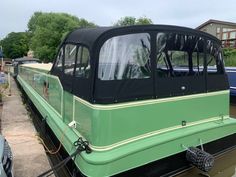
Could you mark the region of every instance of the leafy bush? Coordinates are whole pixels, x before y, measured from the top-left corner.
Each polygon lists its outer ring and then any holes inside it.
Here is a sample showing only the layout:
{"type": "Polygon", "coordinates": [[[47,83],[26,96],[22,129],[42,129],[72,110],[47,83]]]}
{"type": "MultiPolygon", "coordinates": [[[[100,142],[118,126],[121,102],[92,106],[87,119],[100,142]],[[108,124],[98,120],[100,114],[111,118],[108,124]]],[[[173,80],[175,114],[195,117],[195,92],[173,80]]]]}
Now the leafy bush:
{"type": "Polygon", "coordinates": [[[226,66],[235,66],[236,68],[236,49],[232,48],[224,48],[223,51],[225,63],[226,66]]]}

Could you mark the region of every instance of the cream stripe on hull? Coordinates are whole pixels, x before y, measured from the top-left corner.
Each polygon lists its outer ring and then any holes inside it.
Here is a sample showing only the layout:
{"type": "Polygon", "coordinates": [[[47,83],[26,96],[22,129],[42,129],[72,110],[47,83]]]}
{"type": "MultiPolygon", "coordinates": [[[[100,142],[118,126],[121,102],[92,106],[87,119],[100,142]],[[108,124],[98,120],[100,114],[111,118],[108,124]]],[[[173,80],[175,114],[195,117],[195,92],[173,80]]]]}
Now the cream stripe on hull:
{"type": "Polygon", "coordinates": [[[199,125],[205,123],[213,122],[218,121],[222,121],[228,119],[229,119],[229,115],[224,115],[226,116],[219,117],[215,117],[199,121],[189,123],[185,126],[181,126],[181,125],[171,127],[159,130],[151,132],[135,137],[122,141],[113,144],[108,146],[94,146],[90,145],[91,149],[95,151],[104,151],[111,150],[120,146],[137,141],[143,139],[147,138],[164,133],[165,133],[179,129],[194,126],[199,125]]]}
{"type": "Polygon", "coordinates": [[[125,108],[130,107],[147,105],[166,102],[171,102],[180,100],[184,100],[188,99],[205,97],[208,96],[212,96],[225,94],[229,94],[230,91],[229,90],[225,90],[223,91],[212,92],[206,93],[196,94],[183,96],[179,96],[175,97],[158,99],[153,99],[141,101],[137,101],[125,103],[120,103],[109,105],[92,104],[76,96],[74,96],[74,99],[87,106],[93,109],[102,110],[109,110],[125,108]]]}

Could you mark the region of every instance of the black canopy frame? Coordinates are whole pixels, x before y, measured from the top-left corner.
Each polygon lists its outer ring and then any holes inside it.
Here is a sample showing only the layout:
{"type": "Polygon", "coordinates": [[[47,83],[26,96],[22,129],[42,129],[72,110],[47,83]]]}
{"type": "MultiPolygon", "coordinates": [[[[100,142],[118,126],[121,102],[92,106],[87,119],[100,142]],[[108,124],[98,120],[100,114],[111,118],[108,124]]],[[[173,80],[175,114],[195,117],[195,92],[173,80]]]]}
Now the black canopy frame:
{"type": "MultiPolygon", "coordinates": [[[[74,75],[69,78],[64,74],[63,70],[61,71],[57,70],[55,61],[51,71],[52,75],[57,75],[60,79],[65,90],[92,103],[105,104],[110,104],[119,102],[132,101],[146,99],[162,98],[174,96],[186,95],[198,93],[205,93],[211,91],[215,91],[228,89],[228,84],[226,75],[224,70],[223,63],[217,63],[217,69],[221,68],[220,72],[217,72],[213,75],[208,74],[206,69],[207,67],[207,41],[211,41],[215,45],[220,47],[221,43],[218,39],[211,35],[200,31],[188,28],[175,26],[163,25],[136,25],[138,26],[116,27],[107,27],[87,28],[78,29],[68,34],[67,36],[61,44],[59,50],[67,44],[72,44],[85,47],[89,50],[90,58],[90,73],[89,78],[79,78],[74,75]],[[106,41],[115,37],[131,34],[138,34],[140,33],[147,33],[150,37],[150,52],[151,74],[149,78],[118,79],[104,80],[98,77],[99,59],[99,55],[102,47],[106,41]],[[156,69],[157,63],[156,59],[157,49],[157,35],[158,33],[185,35],[193,36],[199,38],[203,38],[203,43],[204,67],[202,78],[195,76],[172,78],[159,78],[156,73],[156,69]],[[182,84],[188,85],[186,90],[181,90],[180,87],[186,87],[181,85],[182,84]],[[176,89],[172,87],[176,85],[176,89]],[[69,82],[70,84],[65,84],[69,82]]],[[[193,71],[192,63],[189,70],[193,71]]]]}

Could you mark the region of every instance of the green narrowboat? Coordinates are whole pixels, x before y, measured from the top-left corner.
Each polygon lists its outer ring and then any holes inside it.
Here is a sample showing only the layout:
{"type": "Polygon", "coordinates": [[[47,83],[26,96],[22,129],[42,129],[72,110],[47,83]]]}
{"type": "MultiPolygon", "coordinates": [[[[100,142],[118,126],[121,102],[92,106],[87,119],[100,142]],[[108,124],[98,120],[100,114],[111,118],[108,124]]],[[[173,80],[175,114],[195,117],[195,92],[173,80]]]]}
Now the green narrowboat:
{"type": "MultiPolygon", "coordinates": [[[[68,34],[60,46],[57,56],[53,65],[47,64],[26,64],[20,65],[17,80],[40,113],[45,119],[47,124],[62,144],[69,155],[76,151],[75,143],[80,138],[82,144],[86,141],[84,150],[73,160],[76,166],[84,176],[100,177],[117,175],[122,176],[160,176],[169,172],[181,169],[190,163],[185,158],[186,153],[191,152],[198,147],[202,154],[215,156],[235,146],[236,142],[236,120],[229,116],[229,87],[223,61],[220,41],[209,34],[189,28],[164,25],[139,25],[124,27],[101,27],[75,30],[68,34]]],[[[212,161],[206,162],[205,166],[212,166],[212,161]]]]}

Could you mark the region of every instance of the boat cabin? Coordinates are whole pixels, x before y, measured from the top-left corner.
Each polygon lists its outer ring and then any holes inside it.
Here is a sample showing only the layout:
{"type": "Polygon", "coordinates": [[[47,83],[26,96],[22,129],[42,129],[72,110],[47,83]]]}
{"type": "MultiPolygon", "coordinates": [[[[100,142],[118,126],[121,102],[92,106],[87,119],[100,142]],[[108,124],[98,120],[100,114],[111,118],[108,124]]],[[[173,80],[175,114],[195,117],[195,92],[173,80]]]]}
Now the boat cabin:
{"type": "Polygon", "coordinates": [[[228,89],[228,85],[224,69],[222,57],[221,44],[219,40],[208,34],[188,28],[182,27],[159,25],[139,25],[141,26],[117,27],[103,27],[87,29],[78,29],[70,33],[61,44],[57,57],[52,69],[51,73],[58,76],[62,83],[64,89],[81,98],[93,103],[103,104],[138,100],[170,97],[215,91],[228,89]]]}

